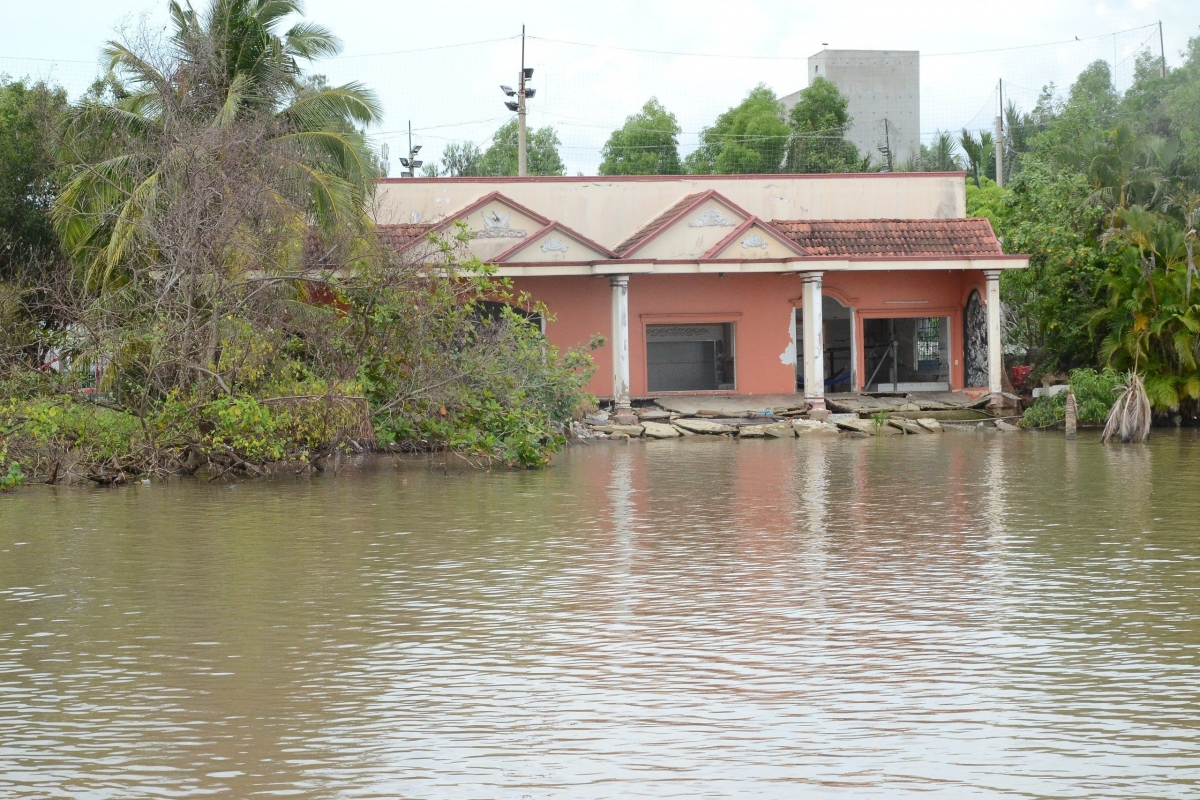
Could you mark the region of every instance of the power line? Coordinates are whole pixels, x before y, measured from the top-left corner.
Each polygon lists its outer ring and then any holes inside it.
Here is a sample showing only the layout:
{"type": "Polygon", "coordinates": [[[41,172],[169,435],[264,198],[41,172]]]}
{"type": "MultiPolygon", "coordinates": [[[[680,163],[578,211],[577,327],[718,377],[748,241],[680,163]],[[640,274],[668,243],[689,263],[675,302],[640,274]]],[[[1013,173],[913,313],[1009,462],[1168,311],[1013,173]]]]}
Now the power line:
{"type": "MultiPolygon", "coordinates": [[[[807,61],[807,57],[789,56],[741,55],[734,54],[660,50],[596,44],[530,35],[528,38],[553,43],[587,48],[662,55],[743,60],[790,61],[807,61]]],[[[920,58],[971,55],[1055,46],[1095,40],[1152,28],[1157,32],[1157,23],[1090,36],[1051,42],[995,48],[939,53],[921,53],[920,58]]]]}
{"type": "Polygon", "coordinates": [[[341,60],[368,58],[426,52],[475,46],[508,41],[520,38],[519,34],[513,36],[484,40],[412,49],[353,55],[340,55],[335,58],[341,60]]]}
{"type": "Polygon", "coordinates": [[[1075,37],[1069,40],[1006,47],[941,53],[922,53],[921,58],[971,55],[1020,50],[1071,44],[1105,38],[1150,28],[1157,30],[1157,23],[1154,24],[1100,34],[1088,37],[1075,37]]]}

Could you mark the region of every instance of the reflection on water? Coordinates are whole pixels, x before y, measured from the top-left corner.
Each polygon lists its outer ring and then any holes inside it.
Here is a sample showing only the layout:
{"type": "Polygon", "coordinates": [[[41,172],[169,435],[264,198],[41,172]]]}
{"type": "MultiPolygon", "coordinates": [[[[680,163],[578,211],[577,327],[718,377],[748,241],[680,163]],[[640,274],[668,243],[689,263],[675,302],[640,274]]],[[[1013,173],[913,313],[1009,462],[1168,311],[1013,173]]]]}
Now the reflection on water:
{"type": "Polygon", "coordinates": [[[820,791],[860,797],[1188,797],[1200,783],[1200,597],[1200,441],[1189,432],[1156,437],[1150,447],[1112,447],[1050,436],[961,434],[871,440],[715,441],[702,438],[573,449],[545,473],[448,473],[423,461],[378,461],[341,477],[218,485],[187,483],[115,490],[31,489],[0,500],[0,797],[107,798],[272,793],[309,797],[795,797],[820,791]]]}

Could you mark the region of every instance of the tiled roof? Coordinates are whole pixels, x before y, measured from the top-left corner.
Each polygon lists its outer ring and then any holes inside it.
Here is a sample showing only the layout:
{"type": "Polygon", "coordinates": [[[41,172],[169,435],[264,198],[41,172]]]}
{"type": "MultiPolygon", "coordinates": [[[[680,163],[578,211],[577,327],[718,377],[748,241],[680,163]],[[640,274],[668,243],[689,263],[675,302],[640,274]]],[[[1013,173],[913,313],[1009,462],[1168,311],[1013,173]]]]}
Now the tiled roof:
{"type": "Polygon", "coordinates": [[[397,251],[403,248],[409,244],[422,238],[432,231],[435,225],[427,223],[380,225],[377,229],[381,243],[397,251]]]}
{"type": "Polygon", "coordinates": [[[975,257],[1002,254],[1002,248],[987,220],[980,218],[934,219],[906,220],[884,219],[842,220],[773,220],[772,225],[814,256],[865,256],[869,257],[922,256],[952,256],[975,257]]]}
{"type": "Polygon", "coordinates": [[[712,192],[701,192],[687,195],[612,249],[619,256],[623,256],[673,220],[679,215],[703,196],[712,192]]]}

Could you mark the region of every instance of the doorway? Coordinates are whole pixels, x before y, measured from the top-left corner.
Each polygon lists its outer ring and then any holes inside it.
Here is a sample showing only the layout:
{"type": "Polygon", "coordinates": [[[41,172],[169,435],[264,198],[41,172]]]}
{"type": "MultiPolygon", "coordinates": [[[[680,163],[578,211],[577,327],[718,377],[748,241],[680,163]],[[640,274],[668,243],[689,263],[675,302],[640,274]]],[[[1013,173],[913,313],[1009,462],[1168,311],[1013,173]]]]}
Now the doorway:
{"type": "MultiPolygon", "coordinates": [[[[825,391],[830,393],[854,391],[856,372],[852,309],[843,305],[832,296],[822,296],[822,305],[824,354],[824,375],[825,391]]],[[[804,391],[804,369],[803,310],[798,306],[794,310],[794,320],[796,335],[796,353],[795,366],[797,391],[804,391]]]]}
{"type": "Polygon", "coordinates": [[[924,391],[948,391],[950,387],[950,321],[948,317],[913,317],[909,318],[880,318],[863,320],[866,384],[866,391],[893,392],[924,391]]]}

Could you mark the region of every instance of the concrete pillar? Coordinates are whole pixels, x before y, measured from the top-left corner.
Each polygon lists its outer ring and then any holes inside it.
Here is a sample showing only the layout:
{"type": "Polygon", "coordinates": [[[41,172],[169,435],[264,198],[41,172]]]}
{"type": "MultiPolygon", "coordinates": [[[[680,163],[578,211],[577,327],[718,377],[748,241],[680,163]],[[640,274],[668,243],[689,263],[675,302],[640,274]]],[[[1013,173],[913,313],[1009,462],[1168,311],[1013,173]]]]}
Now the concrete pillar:
{"type": "Polygon", "coordinates": [[[804,392],[810,411],[825,412],[826,408],[824,399],[823,320],[822,272],[802,272],[803,290],[802,302],[803,328],[804,392]]]}
{"type": "Polygon", "coordinates": [[[630,390],[628,283],[629,275],[615,275],[610,278],[612,292],[611,311],[612,335],[611,339],[613,376],[613,420],[619,424],[631,424],[637,421],[631,410],[630,390]]]}
{"type": "Polygon", "coordinates": [[[1000,270],[986,270],[984,274],[986,279],[986,304],[989,389],[994,401],[1000,401],[1003,389],[1003,345],[1001,324],[1000,277],[1000,270]]]}

